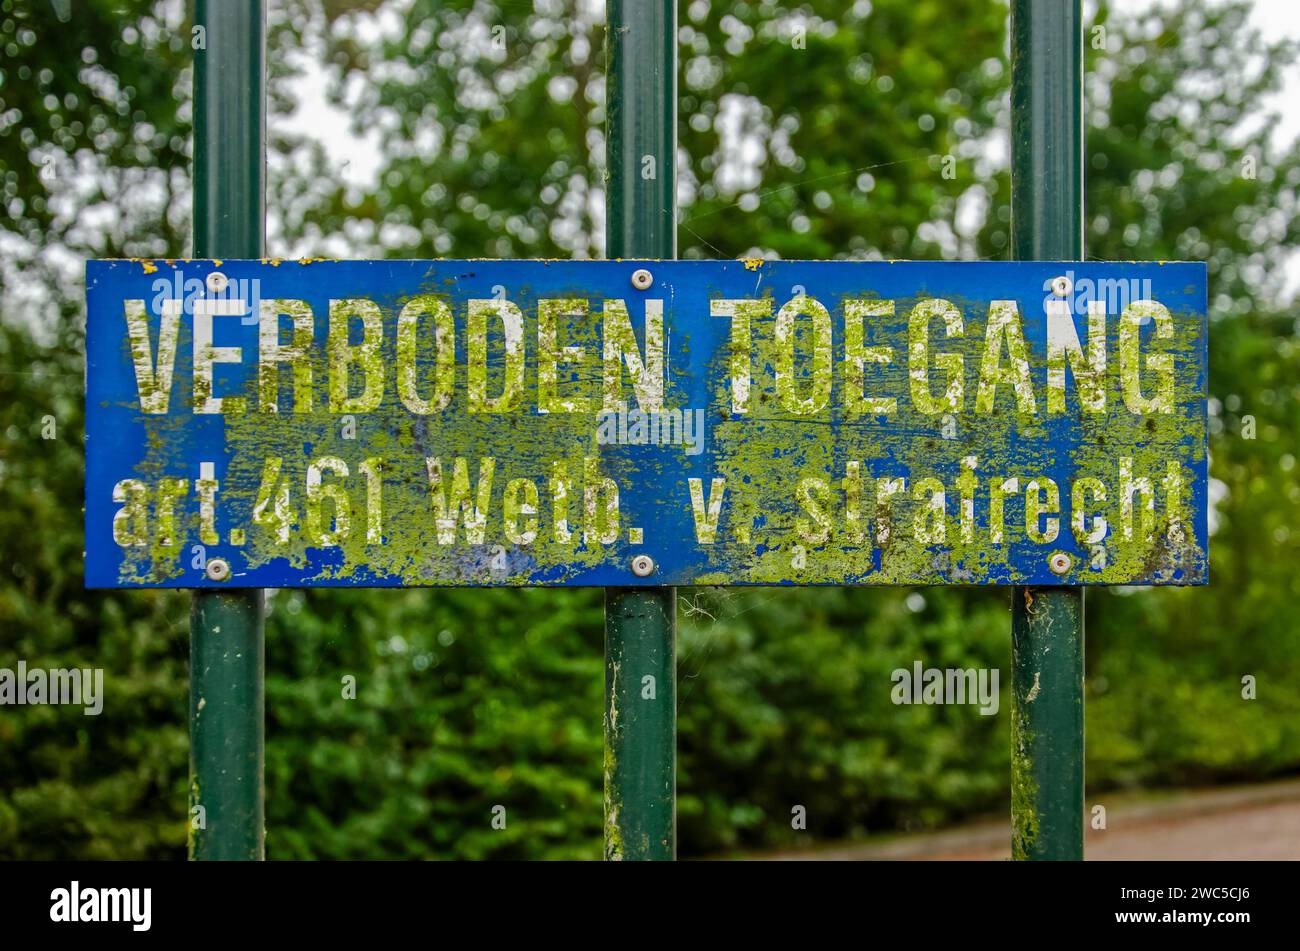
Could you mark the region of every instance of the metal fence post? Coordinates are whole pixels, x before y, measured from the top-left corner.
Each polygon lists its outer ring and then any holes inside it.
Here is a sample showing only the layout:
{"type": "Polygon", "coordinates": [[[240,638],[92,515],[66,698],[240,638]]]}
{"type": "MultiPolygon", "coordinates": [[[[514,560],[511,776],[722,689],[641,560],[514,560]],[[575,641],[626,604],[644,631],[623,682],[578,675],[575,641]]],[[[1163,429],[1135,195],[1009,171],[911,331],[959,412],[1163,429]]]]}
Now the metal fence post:
{"type": "MultiPolygon", "coordinates": [[[[605,859],[668,860],[675,858],[676,792],[676,693],[675,670],[676,592],[674,588],[606,588],[604,737],[605,859]]],[[[676,254],[676,0],[609,0],[607,5],[608,169],[606,238],[608,257],[674,258],[676,254]]]]}
{"type": "MultiPolygon", "coordinates": [[[[1012,850],[1014,859],[1079,860],[1083,858],[1084,787],[1083,691],[1084,623],[1083,593],[1080,587],[1015,587],[1012,598],[1012,850]]],[[[1013,0],[1011,5],[1012,121],[1012,250],[1017,260],[1081,260],[1083,248],[1083,49],[1081,0],[1013,0]]]]}
{"type": "MultiPolygon", "coordinates": [[[[190,727],[190,857],[197,860],[264,859],[264,594],[263,590],[194,591],[191,618],[190,727]]],[[[199,258],[238,257],[258,258],[264,255],[265,79],[265,0],[196,0],[194,24],[204,28],[202,48],[195,49],[194,86],[194,255],[199,258]]]]}

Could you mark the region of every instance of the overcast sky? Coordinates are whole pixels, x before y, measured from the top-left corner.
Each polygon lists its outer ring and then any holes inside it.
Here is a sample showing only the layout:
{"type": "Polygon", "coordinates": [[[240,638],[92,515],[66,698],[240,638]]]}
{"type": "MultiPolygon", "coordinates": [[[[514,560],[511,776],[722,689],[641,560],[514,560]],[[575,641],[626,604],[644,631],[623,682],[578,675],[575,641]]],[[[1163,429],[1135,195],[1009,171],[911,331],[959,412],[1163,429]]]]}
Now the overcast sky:
{"type": "MultiPolygon", "coordinates": [[[[1266,34],[1271,33],[1300,40],[1300,0],[1254,0],[1254,21],[1266,34]]],[[[1287,78],[1287,91],[1269,105],[1281,110],[1282,120],[1275,130],[1274,141],[1279,143],[1293,141],[1300,132],[1300,67],[1293,66],[1287,78]]],[[[1151,5],[1149,0],[1131,0],[1132,5],[1139,8],[1151,5]]]]}

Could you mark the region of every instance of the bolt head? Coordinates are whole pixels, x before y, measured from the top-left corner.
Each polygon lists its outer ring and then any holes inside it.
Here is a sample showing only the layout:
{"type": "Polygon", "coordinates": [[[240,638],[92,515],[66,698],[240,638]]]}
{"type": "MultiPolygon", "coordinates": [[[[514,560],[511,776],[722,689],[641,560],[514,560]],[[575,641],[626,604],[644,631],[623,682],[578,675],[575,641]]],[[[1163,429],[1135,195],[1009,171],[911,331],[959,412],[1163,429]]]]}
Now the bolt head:
{"type": "Polygon", "coordinates": [[[641,268],[634,271],[631,278],[631,282],[634,288],[638,290],[646,290],[652,286],[653,282],[653,276],[649,270],[641,268]]]}
{"type": "Polygon", "coordinates": [[[205,568],[206,577],[213,582],[224,582],[230,577],[231,571],[229,564],[225,559],[219,558],[215,558],[208,561],[205,568]]]}
{"type": "Polygon", "coordinates": [[[642,554],[634,557],[631,561],[631,569],[634,575],[638,577],[647,577],[654,573],[656,566],[654,559],[647,555],[642,554]]]}
{"type": "Polygon", "coordinates": [[[228,277],[221,272],[215,271],[207,275],[206,280],[206,285],[209,291],[213,293],[220,293],[224,292],[228,285],[228,277]]]}
{"type": "Polygon", "coordinates": [[[1049,559],[1049,568],[1055,574],[1060,575],[1064,575],[1070,571],[1073,560],[1068,553],[1058,551],[1053,553],[1049,559]]]}
{"type": "Polygon", "coordinates": [[[1064,298],[1069,296],[1073,288],[1072,282],[1067,276],[1058,276],[1052,280],[1051,284],[1053,292],[1057,297],[1064,298]]]}

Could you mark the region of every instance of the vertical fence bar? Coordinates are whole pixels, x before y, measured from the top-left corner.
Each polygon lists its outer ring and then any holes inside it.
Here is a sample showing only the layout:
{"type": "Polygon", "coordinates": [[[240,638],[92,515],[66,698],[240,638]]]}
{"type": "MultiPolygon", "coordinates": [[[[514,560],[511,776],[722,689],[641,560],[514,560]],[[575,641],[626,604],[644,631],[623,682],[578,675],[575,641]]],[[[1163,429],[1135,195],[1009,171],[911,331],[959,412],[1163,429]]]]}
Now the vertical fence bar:
{"type": "MultiPolygon", "coordinates": [[[[1014,859],[1079,860],[1083,858],[1084,787],[1083,692],[1084,622],[1083,593],[1080,587],[1015,587],[1012,598],[1012,849],[1014,859]]],[[[1083,247],[1083,52],[1081,0],[1011,0],[1012,119],[1012,249],[1017,260],[1081,260],[1083,247]]]]}
{"type": "MultiPolygon", "coordinates": [[[[264,858],[264,596],[263,590],[194,591],[191,618],[190,723],[190,857],[197,860],[259,860],[264,858]]],[[[203,47],[194,51],[194,257],[203,258],[264,256],[265,79],[265,0],[196,0],[194,24],[203,27],[203,47]]]]}
{"type": "MultiPolygon", "coordinates": [[[[612,860],[672,860],[676,853],[676,684],[675,675],[676,589],[664,588],[610,588],[605,591],[605,858],[612,860]]],[[[676,0],[609,0],[607,7],[608,186],[606,235],[608,257],[674,258],[676,254],[676,0]]]]}

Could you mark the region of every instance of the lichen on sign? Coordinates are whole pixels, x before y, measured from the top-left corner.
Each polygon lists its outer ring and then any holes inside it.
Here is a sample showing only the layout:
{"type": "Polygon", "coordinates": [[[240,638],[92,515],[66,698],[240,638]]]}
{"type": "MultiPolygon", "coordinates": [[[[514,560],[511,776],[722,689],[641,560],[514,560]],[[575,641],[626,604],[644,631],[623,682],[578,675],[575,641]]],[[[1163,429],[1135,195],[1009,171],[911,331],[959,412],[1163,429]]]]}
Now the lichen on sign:
{"type": "Polygon", "coordinates": [[[797,584],[1195,584],[1207,580],[1206,275],[1202,264],[693,261],[99,261],[88,264],[87,584],[98,586],[797,584]],[[230,580],[213,582],[204,568],[215,557],[230,564],[230,580]],[[631,572],[636,555],[650,556],[651,575],[631,572]],[[637,268],[654,274],[646,290],[631,283],[637,268]]]}

